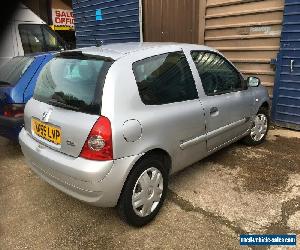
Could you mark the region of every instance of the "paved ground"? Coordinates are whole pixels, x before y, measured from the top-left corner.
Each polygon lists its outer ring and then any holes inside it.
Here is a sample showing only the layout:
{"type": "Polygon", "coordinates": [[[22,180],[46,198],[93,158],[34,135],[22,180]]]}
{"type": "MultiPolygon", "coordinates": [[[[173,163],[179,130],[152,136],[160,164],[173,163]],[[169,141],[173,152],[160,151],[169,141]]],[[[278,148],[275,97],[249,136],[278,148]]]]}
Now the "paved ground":
{"type": "Polygon", "coordinates": [[[0,249],[22,249],[26,248],[39,249],[80,249],[84,248],[109,249],[180,249],[184,248],[193,249],[248,249],[239,245],[239,233],[296,233],[300,243],[300,132],[279,129],[270,131],[267,142],[256,148],[248,147],[237,143],[184,170],[172,177],[169,189],[169,194],[164,207],[156,220],[148,226],[141,229],[136,229],[128,226],[120,221],[114,209],[102,209],[91,207],[65,195],[41,180],[26,167],[20,148],[4,139],[0,139],[0,249]]]}

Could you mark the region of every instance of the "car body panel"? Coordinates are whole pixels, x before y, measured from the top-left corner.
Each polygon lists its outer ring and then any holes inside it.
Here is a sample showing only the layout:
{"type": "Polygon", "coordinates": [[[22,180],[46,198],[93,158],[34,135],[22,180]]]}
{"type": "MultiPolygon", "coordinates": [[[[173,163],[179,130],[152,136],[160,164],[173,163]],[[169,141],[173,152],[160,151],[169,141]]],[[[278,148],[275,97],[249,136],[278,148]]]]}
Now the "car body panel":
{"type": "MultiPolygon", "coordinates": [[[[129,58],[125,57],[118,60],[112,65],[107,75],[103,91],[102,106],[101,114],[111,120],[113,135],[113,141],[119,142],[114,144],[114,159],[122,158],[131,155],[136,155],[155,148],[160,148],[166,151],[173,157],[179,158],[174,161],[174,169],[180,169],[184,166],[184,162],[188,162],[192,163],[198,155],[204,156],[206,147],[205,142],[188,148],[185,150],[179,149],[182,142],[196,137],[205,134],[204,112],[201,102],[197,99],[179,103],[173,103],[162,105],[144,105],[140,98],[132,69],[132,63],[141,59],[147,56],[147,54],[137,52],[129,58]],[[139,141],[131,142],[127,142],[123,136],[123,131],[119,129],[127,119],[136,119],[141,124],[142,130],[142,136],[139,141]],[[196,154],[189,154],[190,151],[199,152],[196,154]],[[155,113],[156,120],[152,119],[155,113]],[[126,81],[126,85],[121,83],[126,81]],[[175,134],[179,137],[171,136],[175,134]],[[156,118],[160,121],[158,124],[156,118]],[[177,156],[180,151],[180,157],[177,156]]],[[[166,52],[165,47],[163,50],[155,51],[158,55],[166,52]]],[[[176,46],[173,51],[179,51],[176,46]]],[[[149,56],[153,55],[150,50],[149,56]]]]}
{"type": "MultiPolygon", "coordinates": [[[[20,142],[24,153],[29,162],[33,158],[37,163],[31,162],[30,166],[47,181],[61,190],[77,198],[98,206],[112,206],[116,205],[124,183],[136,161],[153,149],[160,149],[170,156],[171,162],[170,174],[178,171],[248,134],[254,117],[260,106],[265,102],[269,102],[269,97],[264,87],[248,87],[248,89],[215,96],[206,96],[198,72],[190,54],[194,50],[217,51],[206,46],[170,43],[126,43],[80,49],[83,54],[108,57],[116,60],[109,69],[105,79],[102,98],[101,115],[107,117],[111,123],[113,147],[113,161],[111,169],[101,181],[101,185],[88,188],[83,184],[70,181],[77,188],[71,190],[59,181],[54,180],[57,174],[49,175],[49,169],[59,169],[67,175],[71,175],[70,165],[53,159],[53,166],[45,166],[40,158],[39,147],[45,147],[49,152],[76,160],[81,159],[83,165],[86,160],[87,164],[91,161],[78,157],[80,150],[98,116],[81,113],[51,106],[33,99],[28,102],[25,111],[25,126],[20,135],[20,142]],[[183,51],[189,64],[195,83],[199,98],[192,100],[159,105],[145,105],[141,100],[132,67],[133,63],[148,57],[177,51],[183,51]],[[65,144],[58,148],[32,135],[31,130],[31,118],[35,117],[41,120],[44,112],[48,112],[51,108],[51,114],[46,122],[68,128],[69,131],[63,131],[70,139],[78,144],[72,151],[65,144]],[[83,193],[78,189],[97,191],[92,200],[87,193],[83,193]],[[218,107],[218,114],[211,115],[211,107],[218,107]],[[46,169],[47,173],[42,172],[46,169]]],[[[99,168],[107,162],[98,161],[99,168]]],[[[63,175],[59,179],[66,179],[63,175]]]]}
{"type": "Polygon", "coordinates": [[[252,95],[247,95],[246,91],[238,91],[216,96],[204,97],[202,101],[205,108],[206,118],[206,125],[207,133],[212,134],[207,139],[207,147],[208,151],[212,150],[219,145],[225,143],[235,137],[243,133],[250,128],[251,124],[251,113],[241,104],[246,103],[247,107],[251,106],[252,100],[252,95]],[[217,111],[212,113],[211,110],[215,107],[217,111]]]}
{"type": "Polygon", "coordinates": [[[38,142],[23,128],[19,135],[21,147],[28,165],[30,166],[32,170],[46,181],[60,190],[78,199],[96,206],[112,207],[116,205],[126,178],[134,164],[142,155],[131,156],[111,161],[105,161],[101,162],[83,159],[79,157],[72,157],[58,152],[52,149],[42,145],[38,142]]]}
{"type": "Polygon", "coordinates": [[[25,126],[26,130],[30,132],[33,138],[38,141],[42,144],[48,147],[60,152],[74,157],[78,157],[82,149],[83,145],[85,141],[88,136],[91,129],[97,120],[99,116],[76,112],[71,110],[67,110],[57,107],[38,101],[32,98],[27,104],[25,108],[25,113],[30,112],[31,116],[25,116],[25,126]],[[31,123],[33,117],[41,121],[59,128],[61,129],[61,145],[57,145],[41,138],[33,133],[32,123],[31,123]],[[43,115],[48,112],[48,119],[44,119],[43,115]]]}

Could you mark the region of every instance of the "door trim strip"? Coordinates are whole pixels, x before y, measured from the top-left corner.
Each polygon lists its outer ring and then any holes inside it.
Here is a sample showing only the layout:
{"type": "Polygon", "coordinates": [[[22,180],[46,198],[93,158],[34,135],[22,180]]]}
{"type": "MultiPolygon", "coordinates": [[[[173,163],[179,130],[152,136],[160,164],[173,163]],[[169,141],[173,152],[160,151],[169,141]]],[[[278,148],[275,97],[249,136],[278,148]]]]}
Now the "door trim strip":
{"type": "Polygon", "coordinates": [[[210,139],[227,131],[232,129],[233,128],[243,124],[250,120],[251,119],[247,117],[224,126],[217,129],[209,132],[205,134],[201,135],[189,140],[185,141],[180,144],[180,148],[183,150],[187,148],[188,147],[192,146],[206,140],[210,139]]]}

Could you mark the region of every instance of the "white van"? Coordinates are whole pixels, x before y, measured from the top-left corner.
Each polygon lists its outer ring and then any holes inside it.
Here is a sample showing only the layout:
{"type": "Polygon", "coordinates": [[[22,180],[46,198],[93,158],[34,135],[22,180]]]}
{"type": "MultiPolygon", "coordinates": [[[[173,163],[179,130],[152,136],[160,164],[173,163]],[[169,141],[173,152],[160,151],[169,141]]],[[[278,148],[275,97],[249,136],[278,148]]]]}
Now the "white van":
{"type": "Polygon", "coordinates": [[[17,56],[21,56],[38,52],[55,51],[66,49],[67,45],[65,41],[56,33],[42,20],[39,17],[23,4],[20,4],[0,39],[0,65],[11,58],[17,56]]]}

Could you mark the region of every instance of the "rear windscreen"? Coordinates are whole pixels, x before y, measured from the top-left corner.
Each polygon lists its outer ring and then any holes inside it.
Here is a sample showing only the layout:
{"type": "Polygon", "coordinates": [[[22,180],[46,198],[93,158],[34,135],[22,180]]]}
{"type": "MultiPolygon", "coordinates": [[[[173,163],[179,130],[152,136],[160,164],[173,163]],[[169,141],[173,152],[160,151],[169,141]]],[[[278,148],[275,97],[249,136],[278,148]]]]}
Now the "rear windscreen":
{"type": "Polygon", "coordinates": [[[48,62],[42,70],[39,76],[34,94],[34,98],[40,101],[56,106],[64,108],[92,114],[100,114],[102,90],[107,72],[112,63],[112,61],[101,59],[87,59],[65,58],[57,57],[48,62]]]}
{"type": "Polygon", "coordinates": [[[8,85],[12,86],[16,84],[20,79],[32,62],[33,62],[34,58],[32,57],[23,57],[19,56],[21,57],[15,57],[11,59],[7,62],[0,66],[0,86],[3,85],[8,85]]]}

